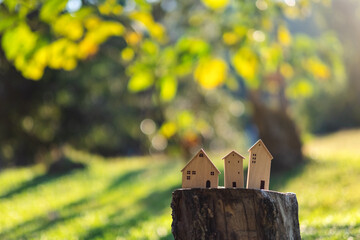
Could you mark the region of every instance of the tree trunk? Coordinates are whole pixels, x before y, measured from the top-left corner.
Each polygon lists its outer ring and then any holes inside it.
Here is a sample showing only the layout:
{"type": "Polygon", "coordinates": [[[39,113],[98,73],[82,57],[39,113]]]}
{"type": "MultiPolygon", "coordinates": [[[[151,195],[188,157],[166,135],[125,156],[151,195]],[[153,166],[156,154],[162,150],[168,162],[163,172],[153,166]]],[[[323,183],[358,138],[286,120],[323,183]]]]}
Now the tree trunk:
{"type": "Polygon", "coordinates": [[[172,218],[173,216],[172,230],[175,240],[191,240],[234,239],[301,239],[300,234],[298,218],[298,205],[295,193],[283,193],[252,189],[216,188],[218,189],[180,189],[173,192],[172,206],[172,218]]]}
{"type": "Polygon", "coordinates": [[[290,118],[285,109],[271,109],[263,103],[261,101],[255,94],[250,96],[250,101],[253,107],[253,120],[258,129],[260,138],[262,139],[274,158],[271,168],[276,171],[280,171],[289,170],[303,161],[302,148],[301,140],[294,121],[290,118]]]}

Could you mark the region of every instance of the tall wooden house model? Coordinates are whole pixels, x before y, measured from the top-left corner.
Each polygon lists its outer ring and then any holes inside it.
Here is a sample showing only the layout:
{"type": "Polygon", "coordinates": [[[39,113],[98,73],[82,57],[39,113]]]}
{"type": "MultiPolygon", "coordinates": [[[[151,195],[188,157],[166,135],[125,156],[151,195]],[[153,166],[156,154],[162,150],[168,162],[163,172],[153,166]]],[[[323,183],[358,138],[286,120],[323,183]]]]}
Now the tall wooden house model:
{"type": "Polygon", "coordinates": [[[266,147],[262,140],[258,140],[249,150],[249,161],[247,179],[247,188],[264,189],[268,190],[269,188],[270,171],[271,167],[271,160],[274,158],[266,147]]]}
{"type": "Polygon", "coordinates": [[[182,188],[218,188],[218,179],[220,172],[212,162],[203,149],[201,149],[186,165],[182,170],[182,188]]]}
{"type": "Polygon", "coordinates": [[[231,152],[224,157],[223,156],[224,164],[224,184],[225,188],[244,188],[243,164],[243,161],[244,157],[240,154],[235,151],[231,151],[231,152]]]}

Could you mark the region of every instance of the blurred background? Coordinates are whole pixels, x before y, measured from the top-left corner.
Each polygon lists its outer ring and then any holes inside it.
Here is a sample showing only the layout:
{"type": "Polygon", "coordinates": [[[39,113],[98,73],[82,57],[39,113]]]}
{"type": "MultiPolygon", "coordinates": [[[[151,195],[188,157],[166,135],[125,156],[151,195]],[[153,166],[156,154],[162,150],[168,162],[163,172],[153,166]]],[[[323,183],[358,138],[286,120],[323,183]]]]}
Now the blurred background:
{"type": "MultiPolygon", "coordinates": [[[[358,46],[360,35],[360,2],[356,0],[262,0],[246,1],[224,0],[32,0],[26,1],[0,0],[0,217],[0,239],[171,239],[171,192],[181,186],[181,168],[202,146],[219,169],[223,170],[221,158],[233,149],[247,157],[247,149],[260,137],[273,155],[271,190],[295,192],[298,196],[301,231],[303,239],[360,239],[360,150],[356,140],[360,138],[360,57],[358,46]]],[[[220,174],[220,186],[224,182],[220,174]]]]}

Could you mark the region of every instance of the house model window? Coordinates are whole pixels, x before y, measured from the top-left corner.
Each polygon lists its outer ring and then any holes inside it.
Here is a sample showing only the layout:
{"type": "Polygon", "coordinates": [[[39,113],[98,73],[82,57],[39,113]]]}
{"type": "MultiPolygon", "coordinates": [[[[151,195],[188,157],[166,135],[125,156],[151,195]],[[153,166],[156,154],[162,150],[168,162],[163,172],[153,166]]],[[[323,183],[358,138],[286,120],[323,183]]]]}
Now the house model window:
{"type": "Polygon", "coordinates": [[[214,172],[213,171],[209,174],[214,175],[214,172]]]}
{"type": "Polygon", "coordinates": [[[187,180],[190,180],[190,176],[187,176],[187,180]]]}
{"type": "Polygon", "coordinates": [[[196,171],[192,171],[192,174],[195,175],[196,173],[196,171]]]}
{"type": "Polygon", "coordinates": [[[204,157],[204,155],[205,154],[201,153],[200,152],[199,157],[204,157]]]}
{"type": "Polygon", "coordinates": [[[190,174],[191,172],[192,171],[187,171],[187,174],[190,174]]]}
{"type": "Polygon", "coordinates": [[[256,163],[256,154],[252,154],[252,163],[256,163]]]}

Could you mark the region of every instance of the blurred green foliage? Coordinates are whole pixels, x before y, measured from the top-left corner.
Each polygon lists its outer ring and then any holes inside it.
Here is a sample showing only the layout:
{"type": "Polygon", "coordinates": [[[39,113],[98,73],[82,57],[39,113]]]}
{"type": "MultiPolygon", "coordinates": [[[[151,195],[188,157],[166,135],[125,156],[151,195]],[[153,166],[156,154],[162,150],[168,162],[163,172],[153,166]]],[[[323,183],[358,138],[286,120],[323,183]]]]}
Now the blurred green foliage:
{"type": "Polygon", "coordinates": [[[305,101],[299,102],[297,114],[303,128],[314,133],[323,134],[329,132],[336,131],[343,128],[351,128],[359,126],[360,122],[360,114],[357,108],[360,102],[360,97],[359,93],[360,89],[360,70],[358,66],[360,62],[359,54],[354,51],[357,47],[358,42],[357,40],[360,36],[360,21],[358,13],[360,9],[360,1],[347,0],[345,1],[333,1],[331,9],[320,9],[324,18],[322,22],[322,28],[332,28],[341,42],[343,55],[344,67],[348,80],[347,84],[333,88],[331,85],[325,88],[320,89],[317,91],[305,101]]]}
{"type": "Polygon", "coordinates": [[[7,102],[16,101],[11,97],[17,92],[17,100],[23,107],[2,110],[11,120],[2,126],[7,133],[1,136],[3,159],[20,159],[17,163],[30,163],[35,154],[40,160],[46,151],[58,145],[69,143],[77,147],[106,154],[129,154],[149,151],[154,152],[179,148],[188,154],[201,144],[219,148],[228,145],[232,146],[241,144],[242,133],[238,131],[251,118],[243,112],[251,107],[245,102],[252,93],[258,95],[262,103],[271,108],[279,108],[287,112],[290,103],[310,96],[320,88],[335,88],[343,83],[344,75],[340,56],[341,47],[335,36],[321,31],[316,37],[290,31],[288,24],[289,19],[301,19],[309,16],[313,5],[330,5],[329,0],[271,1],[266,0],[248,1],[143,1],[78,1],[54,0],[46,1],[36,0],[26,3],[10,0],[4,0],[0,5],[0,28],[2,51],[4,89],[13,88],[1,97],[7,102]],[[25,83],[19,89],[21,78],[11,65],[26,78],[35,80],[42,79],[39,83],[25,83]],[[34,92],[35,85],[42,89],[34,92]],[[29,97],[18,97],[27,93],[29,97]]]}

